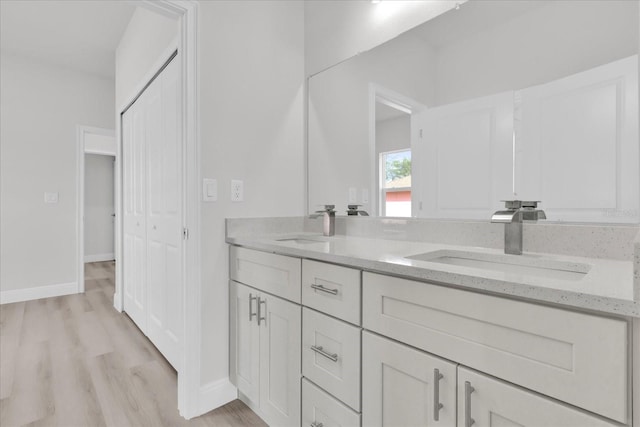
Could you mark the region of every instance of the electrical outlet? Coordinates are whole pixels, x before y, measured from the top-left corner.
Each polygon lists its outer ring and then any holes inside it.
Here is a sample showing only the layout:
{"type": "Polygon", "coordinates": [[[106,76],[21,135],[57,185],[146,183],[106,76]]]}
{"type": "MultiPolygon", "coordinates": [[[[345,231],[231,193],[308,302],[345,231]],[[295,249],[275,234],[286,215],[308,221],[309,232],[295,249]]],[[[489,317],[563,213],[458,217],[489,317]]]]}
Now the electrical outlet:
{"type": "Polygon", "coordinates": [[[239,180],[232,180],[231,183],[231,201],[234,202],[242,202],[243,200],[243,181],[239,180]]]}

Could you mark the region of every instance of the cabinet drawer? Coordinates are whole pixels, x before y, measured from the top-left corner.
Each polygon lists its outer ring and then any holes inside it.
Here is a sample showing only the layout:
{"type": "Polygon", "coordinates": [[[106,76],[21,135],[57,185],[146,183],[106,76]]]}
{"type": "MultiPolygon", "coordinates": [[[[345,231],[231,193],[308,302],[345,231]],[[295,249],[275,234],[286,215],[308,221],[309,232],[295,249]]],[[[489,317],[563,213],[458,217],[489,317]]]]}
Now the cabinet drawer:
{"type": "Polygon", "coordinates": [[[364,327],[435,354],[624,423],[627,419],[628,398],[627,325],[625,321],[611,319],[419,282],[370,273],[363,273],[363,321],[364,327]]]}
{"type": "Polygon", "coordinates": [[[300,259],[233,246],[231,246],[229,255],[230,261],[230,279],[265,291],[297,303],[301,301],[300,291],[301,269],[301,263],[300,259]]]}
{"type": "Polygon", "coordinates": [[[360,407],[360,354],[361,350],[360,341],[360,329],[351,325],[306,308],[303,308],[302,355],[303,363],[303,375],[351,407],[359,411],[360,407]]]}
{"type": "Polygon", "coordinates": [[[361,274],[360,270],[307,260],[302,261],[302,304],[360,326],[361,274]]]}
{"type": "Polygon", "coordinates": [[[544,397],[479,373],[460,367],[458,371],[458,418],[460,426],[465,426],[465,420],[473,419],[475,425],[482,426],[497,425],[585,427],[613,427],[618,425],[544,397]]]}
{"type": "Polygon", "coordinates": [[[360,427],[360,415],[319,388],[304,378],[302,384],[302,426],[311,426],[313,425],[327,427],[360,427]]]}

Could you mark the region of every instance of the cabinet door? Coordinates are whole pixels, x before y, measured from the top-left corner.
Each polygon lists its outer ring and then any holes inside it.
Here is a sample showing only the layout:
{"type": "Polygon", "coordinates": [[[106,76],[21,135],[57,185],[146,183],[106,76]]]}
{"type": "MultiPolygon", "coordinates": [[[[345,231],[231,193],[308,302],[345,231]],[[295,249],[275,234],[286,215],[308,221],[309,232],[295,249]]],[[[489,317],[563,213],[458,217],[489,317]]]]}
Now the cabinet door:
{"type": "Polygon", "coordinates": [[[487,427],[560,426],[567,427],[612,426],[617,425],[560,403],[462,367],[458,371],[458,427],[487,427]]]}
{"type": "Polygon", "coordinates": [[[276,297],[265,294],[260,294],[258,302],[258,315],[260,326],[260,409],[264,416],[265,421],[271,426],[299,426],[300,421],[301,339],[301,310],[300,306],[276,297]]]}
{"type": "Polygon", "coordinates": [[[259,329],[257,323],[257,301],[258,293],[251,288],[231,281],[230,286],[230,375],[232,383],[245,395],[258,406],[259,402],[259,347],[260,343],[259,336],[259,329]]]}
{"type": "Polygon", "coordinates": [[[364,331],[363,336],[363,345],[362,420],[363,426],[454,426],[456,417],[456,365],[417,350],[364,331]]]}

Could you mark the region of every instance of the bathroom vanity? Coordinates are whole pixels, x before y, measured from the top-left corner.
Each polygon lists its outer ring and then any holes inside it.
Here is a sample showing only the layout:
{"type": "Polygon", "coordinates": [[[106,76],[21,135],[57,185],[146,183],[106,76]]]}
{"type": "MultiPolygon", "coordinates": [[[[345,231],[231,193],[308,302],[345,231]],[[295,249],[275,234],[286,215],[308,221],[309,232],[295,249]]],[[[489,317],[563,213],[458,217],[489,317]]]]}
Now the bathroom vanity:
{"type": "Polygon", "coordinates": [[[227,234],[230,245],[230,376],[242,399],[271,426],[399,426],[432,425],[469,427],[473,425],[597,426],[638,425],[639,311],[632,261],[533,253],[506,256],[499,249],[339,235],[325,238],[318,233],[279,233],[261,236],[227,234]]]}

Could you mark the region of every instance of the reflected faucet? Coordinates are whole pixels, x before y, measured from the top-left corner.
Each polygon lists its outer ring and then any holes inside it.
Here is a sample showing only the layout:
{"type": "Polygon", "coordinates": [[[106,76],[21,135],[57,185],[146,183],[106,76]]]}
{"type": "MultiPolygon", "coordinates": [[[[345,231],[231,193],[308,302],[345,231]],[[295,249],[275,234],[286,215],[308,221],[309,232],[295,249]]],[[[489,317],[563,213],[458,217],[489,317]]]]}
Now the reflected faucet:
{"type": "Polygon", "coordinates": [[[335,205],[324,205],[324,209],[317,211],[309,216],[309,218],[314,218],[323,217],[323,236],[333,236],[335,233],[335,216],[336,212],[335,209],[335,205]]]}
{"type": "Polygon", "coordinates": [[[357,215],[365,216],[369,216],[369,215],[365,210],[357,209],[363,205],[352,204],[348,206],[347,215],[350,216],[359,216],[357,215]]]}
{"type": "Polygon", "coordinates": [[[490,219],[492,223],[505,223],[504,250],[506,254],[522,255],[523,242],[523,221],[535,221],[547,218],[544,211],[537,209],[538,201],[506,200],[505,203],[505,210],[495,212],[490,219]]]}

